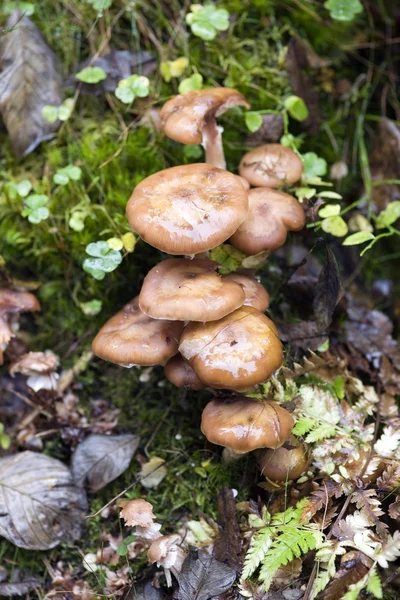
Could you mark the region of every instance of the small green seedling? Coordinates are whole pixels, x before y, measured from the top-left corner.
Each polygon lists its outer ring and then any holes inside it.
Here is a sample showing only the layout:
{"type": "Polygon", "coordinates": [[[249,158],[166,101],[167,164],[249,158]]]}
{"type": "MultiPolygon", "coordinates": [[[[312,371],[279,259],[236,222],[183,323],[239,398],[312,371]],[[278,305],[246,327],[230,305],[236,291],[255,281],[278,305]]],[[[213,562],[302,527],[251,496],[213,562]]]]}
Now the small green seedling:
{"type": "Polygon", "coordinates": [[[180,94],[182,94],[191,90],[202,90],[203,78],[201,74],[193,74],[188,78],[184,78],[179,85],[178,90],[180,94]]]}
{"type": "Polygon", "coordinates": [[[71,116],[74,105],[74,100],[71,98],[65,100],[60,106],[49,105],[45,105],[42,110],[42,115],[48,122],[53,123],[58,120],[63,121],[67,121],[71,116]]]}
{"type": "Polygon", "coordinates": [[[186,15],[186,22],[190,27],[193,34],[206,41],[213,40],[216,36],[218,31],[226,31],[229,26],[229,14],[227,10],[215,7],[212,3],[204,6],[198,4],[194,4],[190,6],[191,12],[186,15]]]}
{"type": "Polygon", "coordinates": [[[58,169],[53,177],[53,181],[58,185],[62,186],[66,185],[71,181],[77,181],[81,178],[82,172],[81,168],[74,165],[68,165],[68,166],[58,169]]]}
{"type": "Polygon", "coordinates": [[[115,270],[122,261],[122,256],[120,251],[112,249],[106,241],[99,241],[88,244],[86,251],[90,258],[86,258],[83,263],[83,269],[97,280],[103,280],[106,274],[115,270]]]}
{"type": "Polygon", "coordinates": [[[327,0],[324,4],[325,7],[330,13],[331,18],[335,20],[340,21],[348,22],[353,20],[357,14],[360,14],[363,10],[363,6],[359,0],[327,0]]]}
{"type": "Polygon", "coordinates": [[[85,83],[90,84],[96,84],[106,79],[107,75],[103,69],[99,67],[92,67],[88,66],[79,72],[75,74],[75,78],[85,83]]]}
{"type": "Polygon", "coordinates": [[[148,78],[144,76],[134,75],[120,81],[119,80],[118,86],[115,91],[116,97],[122,102],[126,104],[130,104],[134,101],[136,97],[147,97],[149,93],[150,82],[148,78]]]}
{"type": "Polygon", "coordinates": [[[24,201],[24,208],[21,213],[23,217],[27,217],[29,222],[33,224],[37,224],[45,220],[49,217],[49,210],[46,206],[49,200],[48,196],[44,194],[30,194],[24,201]]]}

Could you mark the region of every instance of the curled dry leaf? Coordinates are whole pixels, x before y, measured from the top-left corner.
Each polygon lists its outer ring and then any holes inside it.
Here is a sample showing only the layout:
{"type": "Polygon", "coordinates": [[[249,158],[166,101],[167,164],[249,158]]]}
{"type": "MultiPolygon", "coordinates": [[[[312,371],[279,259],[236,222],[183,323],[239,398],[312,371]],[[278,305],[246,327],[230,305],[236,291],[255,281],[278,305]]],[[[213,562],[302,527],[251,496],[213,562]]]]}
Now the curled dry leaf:
{"type": "Polygon", "coordinates": [[[21,15],[18,11],[14,11],[7,21],[6,28],[9,32],[4,35],[0,41],[0,111],[12,143],[13,148],[17,155],[24,156],[33,151],[41,141],[51,139],[58,127],[58,123],[49,123],[42,114],[42,110],[45,105],[60,105],[62,100],[61,93],[61,80],[57,70],[57,58],[44,41],[39,31],[29,18],[21,15]]]}
{"type": "Polygon", "coordinates": [[[228,590],[234,584],[236,577],[236,571],[215,559],[214,557],[203,551],[191,550],[190,553],[183,563],[182,569],[178,577],[179,589],[178,596],[180,600],[207,600],[214,597],[219,596],[228,590]]]}
{"type": "Polygon", "coordinates": [[[71,472],[63,463],[58,460],[42,454],[27,451],[0,459],[0,536],[4,537],[19,547],[28,549],[45,550],[55,547],[62,541],[78,539],[81,533],[84,514],[87,508],[86,493],[74,484],[71,472]]]}
{"type": "Polygon", "coordinates": [[[108,436],[93,434],[79,444],[72,459],[72,472],[76,483],[82,486],[87,479],[90,491],[94,492],[104,487],[119,476],[127,469],[134,454],[139,444],[139,436],[128,434],[122,435],[108,436]]]}
{"type": "Polygon", "coordinates": [[[8,582],[0,583],[0,596],[5,596],[9,597],[14,596],[21,596],[28,597],[28,593],[31,591],[41,587],[43,585],[43,581],[35,578],[28,578],[22,581],[8,582]]]}

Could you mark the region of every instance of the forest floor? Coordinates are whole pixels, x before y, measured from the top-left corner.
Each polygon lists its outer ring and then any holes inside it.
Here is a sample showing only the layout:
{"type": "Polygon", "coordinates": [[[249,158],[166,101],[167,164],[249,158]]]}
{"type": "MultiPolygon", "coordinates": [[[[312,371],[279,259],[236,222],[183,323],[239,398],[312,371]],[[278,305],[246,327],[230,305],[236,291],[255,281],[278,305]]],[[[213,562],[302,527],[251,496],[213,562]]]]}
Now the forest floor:
{"type": "MultiPolygon", "coordinates": [[[[217,4],[197,29],[184,18],[192,11],[188,2],[153,0],[43,0],[39,3],[7,2],[0,9],[0,109],[3,119],[0,156],[0,286],[34,293],[41,305],[40,313],[23,313],[0,370],[0,596],[47,599],[146,598],[190,597],[182,579],[167,589],[162,569],[149,565],[144,548],[120,518],[118,501],[143,498],[150,502],[164,533],[180,533],[186,548],[213,549],[216,563],[200,568],[193,553],[186,575],[197,597],[246,597],[269,600],[399,598],[400,445],[399,250],[400,183],[399,10],[395,2],[285,0],[226,0],[217,4]],[[236,173],[242,155],[256,145],[282,142],[300,154],[305,167],[302,181],[288,190],[306,207],[307,228],[289,236],[286,246],[268,257],[259,273],[271,299],[269,311],[285,345],[285,367],[255,395],[280,402],[296,416],[295,437],[307,450],[307,464],[300,478],[279,484],[264,479],[252,453],[233,463],[221,461],[221,448],[208,443],[200,430],[201,413],[211,393],[179,390],[165,380],[162,368],[124,369],[91,356],[90,343],[102,324],[138,293],[145,274],[164,256],[133,235],[125,216],[125,206],[136,184],[161,169],[204,160],[202,146],[177,144],[158,130],[155,111],[172,95],[188,89],[219,86],[236,88],[251,103],[250,112],[236,107],[221,117],[228,170],[236,173]],[[50,466],[41,490],[38,476],[35,500],[27,493],[7,496],[7,460],[27,452],[57,459],[68,487],[71,459],[92,434],[114,439],[116,446],[93,447],[96,454],[112,457],[111,476],[101,472],[72,502],[86,514],[82,524],[64,497],[56,499],[61,509],[51,522],[52,534],[41,535],[33,518],[47,501],[52,477],[50,466]],[[69,380],[61,392],[29,389],[24,374],[13,375],[11,365],[27,351],[52,351],[58,358],[57,372],[69,380]],[[87,246],[108,240],[112,265],[89,266],[87,246]],[[145,77],[125,103],[115,90],[132,72],[145,77]],[[22,61],[10,98],[1,80],[12,62],[22,61]],[[202,579],[219,580],[213,587],[190,580],[198,568],[202,579]],[[235,585],[219,570],[221,562],[234,571],[235,585]],[[31,130],[47,139],[29,149],[31,130]],[[45,70],[31,60],[36,51],[45,70]],[[16,7],[25,14],[12,23],[16,7]],[[22,25],[22,38],[9,41],[22,25]],[[126,452],[115,450],[126,439],[126,452]]],[[[213,255],[229,272],[239,268],[244,257],[223,245],[213,255]]],[[[31,455],[25,455],[19,487],[29,490],[31,455]]]]}

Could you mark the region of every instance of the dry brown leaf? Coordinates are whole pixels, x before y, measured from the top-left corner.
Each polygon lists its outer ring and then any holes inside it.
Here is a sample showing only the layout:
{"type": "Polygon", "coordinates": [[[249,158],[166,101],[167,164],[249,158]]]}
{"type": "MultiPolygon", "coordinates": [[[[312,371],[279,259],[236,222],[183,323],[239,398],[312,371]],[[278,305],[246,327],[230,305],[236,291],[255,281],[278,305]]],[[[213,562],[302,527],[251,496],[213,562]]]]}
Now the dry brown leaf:
{"type": "Polygon", "coordinates": [[[62,100],[61,93],[61,79],[57,71],[57,58],[45,42],[37,28],[28,17],[22,16],[18,11],[14,11],[8,19],[6,28],[11,30],[4,35],[0,41],[0,111],[16,155],[25,156],[34,150],[40,142],[51,139],[58,127],[59,122],[50,123],[42,116],[42,110],[45,105],[60,105],[62,100]]]}

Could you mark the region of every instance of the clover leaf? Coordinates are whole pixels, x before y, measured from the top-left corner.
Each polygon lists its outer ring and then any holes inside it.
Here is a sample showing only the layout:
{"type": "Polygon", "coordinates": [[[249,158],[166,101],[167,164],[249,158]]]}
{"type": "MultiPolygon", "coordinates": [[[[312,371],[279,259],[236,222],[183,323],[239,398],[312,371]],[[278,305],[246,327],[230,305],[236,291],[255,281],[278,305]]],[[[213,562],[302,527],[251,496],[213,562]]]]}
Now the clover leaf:
{"type": "Polygon", "coordinates": [[[81,168],[74,165],[69,165],[65,167],[58,169],[53,178],[54,183],[61,185],[67,185],[71,181],[78,181],[81,177],[82,172],[81,168]]]}
{"type": "Polygon", "coordinates": [[[98,280],[104,280],[105,274],[115,270],[122,261],[122,256],[119,251],[111,249],[109,245],[106,241],[99,241],[97,242],[89,243],[86,248],[86,252],[90,258],[86,258],[83,263],[83,269],[98,280]]]}
{"type": "Polygon", "coordinates": [[[178,90],[181,95],[191,90],[198,90],[202,89],[203,78],[202,75],[197,73],[192,75],[188,78],[183,79],[179,85],[178,90]]]}
{"type": "Polygon", "coordinates": [[[302,156],[303,164],[303,179],[307,180],[311,179],[315,177],[319,177],[324,176],[327,172],[327,163],[324,158],[319,157],[316,153],[312,152],[308,152],[302,156]]]}
{"type": "Polygon", "coordinates": [[[307,119],[309,112],[307,107],[303,99],[295,95],[291,95],[284,101],[284,105],[288,112],[291,117],[296,120],[301,122],[307,119]]]}
{"type": "Polygon", "coordinates": [[[97,299],[92,300],[84,303],[80,303],[80,307],[83,313],[88,316],[95,316],[101,312],[102,308],[102,301],[97,299]]]}
{"type": "Polygon", "coordinates": [[[325,232],[335,236],[336,237],[341,237],[347,234],[348,230],[348,226],[344,220],[340,215],[341,207],[338,203],[333,205],[325,205],[320,209],[318,213],[322,219],[321,227],[325,232]]]}
{"type": "Polygon", "coordinates": [[[383,228],[388,227],[397,221],[400,217],[400,201],[394,201],[390,202],[384,210],[380,212],[376,219],[376,225],[379,230],[383,228]]]}
{"type": "Polygon", "coordinates": [[[349,246],[356,245],[375,239],[375,236],[369,231],[359,231],[349,236],[344,240],[342,245],[345,246],[349,246]]]}
{"type": "Polygon", "coordinates": [[[218,31],[224,31],[228,29],[229,25],[229,14],[227,10],[215,7],[214,5],[210,4],[203,6],[196,4],[190,6],[191,12],[186,15],[186,22],[190,27],[193,34],[206,41],[213,40],[216,36],[218,31]]]}
{"type": "Polygon", "coordinates": [[[363,6],[359,0],[327,0],[324,4],[325,7],[330,13],[331,18],[338,21],[349,21],[353,20],[355,16],[363,11],[363,6]]]}
{"type": "Polygon", "coordinates": [[[185,57],[181,57],[173,61],[165,61],[160,64],[160,71],[163,78],[167,83],[171,81],[172,78],[176,78],[182,76],[189,64],[189,60],[185,57]]]}
{"type": "Polygon", "coordinates": [[[74,106],[74,100],[71,98],[65,100],[60,106],[50,105],[45,105],[42,109],[42,115],[48,122],[53,123],[57,121],[57,120],[64,121],[68,120],[72,114],[72,110],[74,106]]]}
{"type": "Polygon", "coordinates": [[[75,74],[75,78],[76,78],[85,83],[90,84],[96,84],[103,80],[107,78],[107,75],[103,69],[99,67],[92,67],[88,66],[83,69],[79,72],[75,74]]]}
{"type": "Polygon", "coordinates": [[[49,199],[47,195],[41,194],[33,194],[24,199],[24,208],[21,212],[22,216],[27,217],[30,223],[37,224],[49,217],[49,210],[46,205],[49,199]]]}
{"type": "Polygon", "coordinates": [[[101,12],[111,7],[112,3],[112,0],[87,0],[88,3],[92,5],[93,8],[99,12],[101,12]]]}
{"type": "Polygon", "coordinates": [[[77,210],[73,211],[69,219],[69,225],[74,231],[79,232],[83,230],[85,226],[85,220],[88,215],[87,211],[81,210],[77,210]]]}
{"type": "Polygon", "coordinates": [[[136,97],[144,97],[148,96],[149,92],[150,81],[147,77],[134,74],[125,79],[119,81],[118,86],[115,91],[116,97],[122,102],[126,104],[130,104],[134,101],[136,97]]]}
{"type": "Polygon", "coordinates": [[[245,114],[245,122],[247,127],[250,132],[255,132],[260,128],[263,123],[263,119],[262,115],[254,112],[249,112],[245,114]]]}

